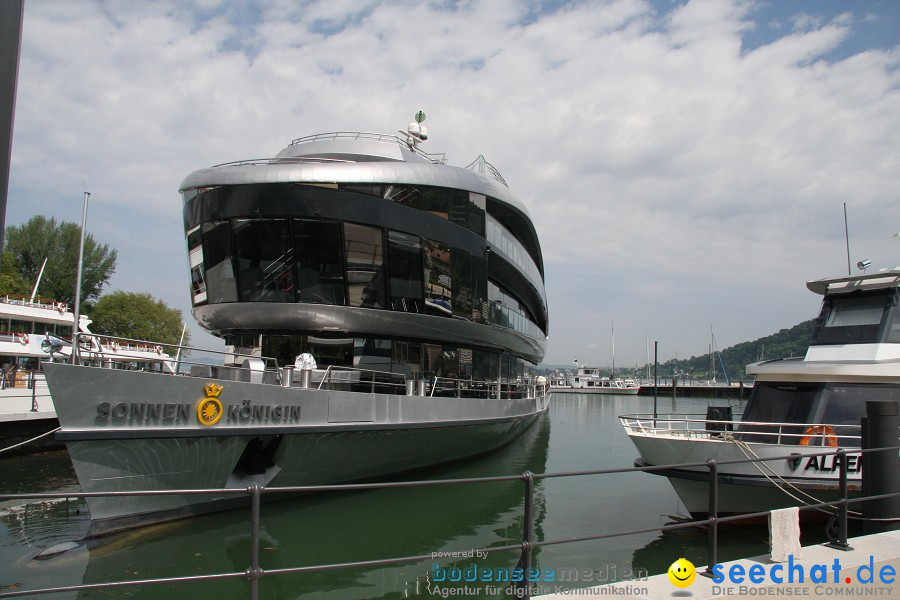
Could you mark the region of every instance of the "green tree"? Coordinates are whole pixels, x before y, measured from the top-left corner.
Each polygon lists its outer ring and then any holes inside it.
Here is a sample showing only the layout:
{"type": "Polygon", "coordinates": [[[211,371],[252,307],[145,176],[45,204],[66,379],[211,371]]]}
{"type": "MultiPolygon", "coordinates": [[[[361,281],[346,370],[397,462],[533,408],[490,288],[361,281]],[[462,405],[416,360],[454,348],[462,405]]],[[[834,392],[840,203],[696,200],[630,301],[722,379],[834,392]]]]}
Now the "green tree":
{"type": "MultiPolygon", "coordinates": [[[[117,291],[101,297],[93,307],[90,316],[92,320],[91,331],[98,334],[155,342],[166,345],[172,344],[177,345],[182,336],[183,324],[181,311],[168,306],[161,300],[156,299],[148,293],[133,293],[117,291]]],[[[184,345],[189,345],[189,331],[185,336],[184,345]]]]}
{"type": "Polygon", "coordinates": [[[16,268],[14,257],[8,252],[2,254],[2,264],[0,264],[0,295],[9,296],[19,296],[26,297],[30,296],[31,288],[26,280],[16,268]]]}
{"type": "MultiPolygon", "coordinates": [[[[26,281],[36,281],[45,257],[47,261],[38,291],[39,296],[72,304],[74,300],[81,230],[78,224],[70,222],[57,222],[53,217],[34,216],[24,225],[7,227],[5,254],[11,255],[16,269],[26,281]]],[[[117,255],[116,250],[94,240],[92,234],[86,233],[85,238],[82,278],[82,302],[91,302],[99,297],[102,289],[115,270],[117,255]]]]}

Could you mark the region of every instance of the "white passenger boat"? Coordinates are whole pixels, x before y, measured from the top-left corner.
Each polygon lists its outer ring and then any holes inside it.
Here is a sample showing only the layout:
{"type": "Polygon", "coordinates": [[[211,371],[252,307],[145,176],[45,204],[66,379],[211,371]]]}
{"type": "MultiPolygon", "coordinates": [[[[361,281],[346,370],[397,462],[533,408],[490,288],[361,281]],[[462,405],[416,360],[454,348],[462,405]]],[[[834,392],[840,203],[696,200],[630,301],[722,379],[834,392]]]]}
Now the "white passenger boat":
{"type": "MultiPolygon", "coordinates": [[[[70,357],[74,314],[65,303],[3,296],[0,300],[0,414],[21,414],[27,412],[41,413],[41,418],[55,417],[54,409],[43,373],[43,364],[50,360],[66,361],[70,357]]],[[[171,371],[175,363],[155,345],[141,345],[108,341],[102,337],[98,337],[83,348],[85,359],[102,359],[117,363],[118,367],[146,368],[151,362],[171,371]]],[[[79,320],[79,331],[89,333],[90,319],[82,315],[79,320]]]]}
{"type": "Polygon", "coordinates": [[[640,390],[640,386],[632,380],[612,379],[602,375],[600,368],[582,367],[577,368],[576,373],[565,378],[557,380],[551,388],[553,393],[601,394],[636,395],[640,390]]]}
{"type": "MultiPolygon", "coordinates": [[[[232,163],[193,172],[181,185],[195,319],[206,329],[225,340],[227,357],[223,365],[193,365],[190,376],[114,370],[92,365],[48,364],[45,368],[67,446],[82,488],[90,493],[111,491],[246,489],[249,485],[298,486],[370,479],[485,453],[501,447],[523,432],[548,407],[548,385],[532,371],[544,355],[548,320],[540,244],[527,210],[494,168],[481,157],[466,168],[448,166],[443,156],[427,155],[418,146],[427,136],[418,118],[401,136],[364,133],[329,133],[297,139],[273,158],[232,163]]],[[[93,534],[180,517],[225,506],[236,496],[214,492],[143,497],[89,498],[93,534]]]]}
{"type": "MultiPolygon", "coordinates": [[[[861,480],[861,418],[866,414],[866,401],[897,401],[900,397],[900,269],[811,281],[806,286],[824,298],[811,343],[804,358],[766,361],[747,366],[747,372],[756,375],[756,383],[741,420],[732,420],[726,407],[723,415],[714,408],[706,415],[626,415],[619,417],[641,456],[636,465],[647,466],[785,456],[792,458],[756,463],[719,465],[719,514],[755,513],[775,508],[837,500],[839,465],[834,456],[811,456],[838,447],[845,448],[850,494],[859,495],[861,480]]],[[[650,471],[668,477],[689,513],[702,518],[708,511],[708,469],[702,466],[650,471]]]]}

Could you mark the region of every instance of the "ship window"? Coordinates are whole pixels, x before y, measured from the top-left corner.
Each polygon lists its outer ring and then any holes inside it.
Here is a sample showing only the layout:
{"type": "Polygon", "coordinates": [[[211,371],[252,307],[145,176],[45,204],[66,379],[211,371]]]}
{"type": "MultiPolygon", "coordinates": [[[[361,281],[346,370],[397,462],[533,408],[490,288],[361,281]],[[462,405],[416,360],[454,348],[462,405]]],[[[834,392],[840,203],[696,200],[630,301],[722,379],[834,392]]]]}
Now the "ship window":
{"type": "Polygon", "coordinates": [[[345,298],[340,224],[336,222],[326,222],[295,219],[294,224],[294,245],[296,257],[298,292],[298,301],[302,302],[339,305],[345,305],[345,298]]]}
{"type": "Polygon", "coordinates": [[[444,219],[450,219],[452,203],[451,190],[440,188],[423,188],[421,192],[421,209],[444,219]]]}
{"type": "Polygon", "coordinates": [[[394,341],[392,349],[392,371],[398,373],[404,374],[408,379],[419,379],[422,368],[421,361],[422,353],[420,344],[412,342],[408,342],[394,341]]]}
{"type": "Polygon", "coordinates": [[[363,369],[367,369],[384,372],[388,372],[391,370],[392,348],[392,343],[390,340],[371,338],[356,338],[354,350],[354,366],[363,369]]]}
{"type": "Polygon", "coordinates": [[[196,248],[200,247],[202,241],[201,228],[198,226],[189,231],[187,235],[187,246],[189,251],[193,250],[196,248]]]}
{"type": "Polygon", "coordinates": [[[294,302],[293,247],[287,220],[264,219],[237,219],[233,222],[234,232],[235,253],[237,260],[240,301],[283,302],[294,302]]]}
{"type": "Polygon", "coordinates": [[[9,332],[14,333],[31,333],[31,323],[23,320],[11,319],[10,321],[9,332]]]}
{"type": "Polygon", "coordinates": [[[819,387],[814,385],[794,385],[771,383],[757,383],[737,430],[743,434],[738,437],[747,442],[799,444],[805,424],[811,421],[811,410],[819,387]],[[768,423],[780,423],[785,425],[772,424],[768,423]]]}
{"type": "Polygon", "coordinates": [[[441,361],[442,353],[442,349],[441,345],[429,344],[422,344],[421,348],[422,356],[422,368],[425,378],[432,379],[436,376],[443,376],[441,361]]]}
{"type": "Polygon", "coordinates": [[[816,420],[823,424],[835,426],[835,432],[838,437],[838,445],[842,446],[861,447],[860,430],[861,419],[866,415],[866,401],[882,401],[895,402],[900,401],[900,390],[895,386],[865,385],[839,385],[835,384],[828,386],[828,393],[822,417],[816,420]],[[851,426],[843,428],[839,425],[851,426]]]}
{"type": "Polygon", "coordinates": [[[417,209],[421,209],[421,203],[420,192],[418,188],[410,186],[394,185],[392,186],[387,186],[384,191],[384,198],[405,206],[417,209]]]}
{"type": "Polygon", "coordinates": [[[205,282],[208,302],[212,303],[233,302],[237,301],[237,289],[232,257],[231,228],[229,222],[219,222],[205,223],[203,229],[205,282]]]}
{"type": "Polygon", "coordinates": [[[382,229],[349,223],[344,223],[344,245],[347,268],[346,277],[349,301],[349,305],[369,308],[385,308],[385,302],[382,229]]]}
{"type": "Polygon", "coordinates": [[[417,313],[424,313],[423,298],[423,279],[422,250],[418,237],[390,230],[388,238],[389,242],[388,256],[389,262],[391,305],[392,310],[417,313]]]}
{"type": "Polygon", "coordinates": [[[310,336],[307,338],[308,346],[308,350],[314,357],[319,368],[323,368],[329,366],[352,366],[354,346],[354,338],[345,338],[335,339],[310,336]]]}
{"type": "Polygon", "coordinates": [[[477,350],[473,351],[473,360],[472,364],[473,374],[473,379],[477,381],[496,381],[499,373],[499,358],[498,354],[477,350]]]}
{"type": "Polygon", "coordinates": [[[891,343],[900,343],[900,306],[894,305],[892,312],[892,318],[888,327],[888,330],[886,338],[886,342],[891,343]]]}
{"type": "Polygon", "coordinates": [[[428,314],[451,317],[454,313],[453,306],[453,288],[451,274],[451,250],[450,245],[426,239],[423,242],[424,273],[426,280],[426,294],[425,305],[428,314]]]}
{"type": "Polygon", "coordinates": [[[451,308],[454,316],[467,320],[473,321],[477,320],[474,308],[472,261],[472,255],[463,250],[452,248],[451,253],[451,275],[453,296],[451,308]]]}
{"type": "Polygon", "coordinates": [[[192,296],[196,305],[207,299],[206,298],[206,286],[202,272],[202,265],[200,265],[191,269],[192,296]]]}
{"type": "Polygon", "coordinates": [[[812,344],[844,344],[877,342],[882,317],[885,311],[887,297],[883,292],[872,294],[852,294],[828,297],[823,305],[823,314],[820,318],[821,324],[812,344]]]}

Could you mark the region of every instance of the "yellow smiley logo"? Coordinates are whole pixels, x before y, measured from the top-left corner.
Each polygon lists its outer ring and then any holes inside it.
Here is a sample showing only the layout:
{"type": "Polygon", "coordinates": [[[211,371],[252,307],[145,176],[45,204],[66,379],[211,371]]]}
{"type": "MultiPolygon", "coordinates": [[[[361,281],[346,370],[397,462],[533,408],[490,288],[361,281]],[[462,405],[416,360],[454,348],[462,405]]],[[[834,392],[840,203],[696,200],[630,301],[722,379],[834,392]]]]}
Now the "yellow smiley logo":
{"type": "Polygon", "coordinates": [[[690,586],[694,581],[696,577],[696,571],[694,565],[690,562],[683,558],[680,558],[670,566],[667,574],[670,581],[674,586],[684,588],[690,586]]]}

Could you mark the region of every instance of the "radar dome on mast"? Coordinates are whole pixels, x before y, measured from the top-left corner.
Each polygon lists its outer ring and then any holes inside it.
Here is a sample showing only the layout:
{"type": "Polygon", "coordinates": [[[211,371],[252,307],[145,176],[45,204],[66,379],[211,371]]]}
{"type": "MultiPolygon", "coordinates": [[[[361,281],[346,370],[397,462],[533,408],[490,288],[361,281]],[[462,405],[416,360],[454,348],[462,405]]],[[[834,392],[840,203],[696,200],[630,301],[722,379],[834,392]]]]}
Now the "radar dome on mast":
{"type": "Polygon", "coordinates": [[[407,136],[407,143],[412,149],[420,142],[427,140],[428,136],[426,127],[420,124],[425,120],[426,116],[423,111],[418,111],[415,116],[415,121],[410,123],[406,131],[399,130],[401,133],[407,136]]]}

